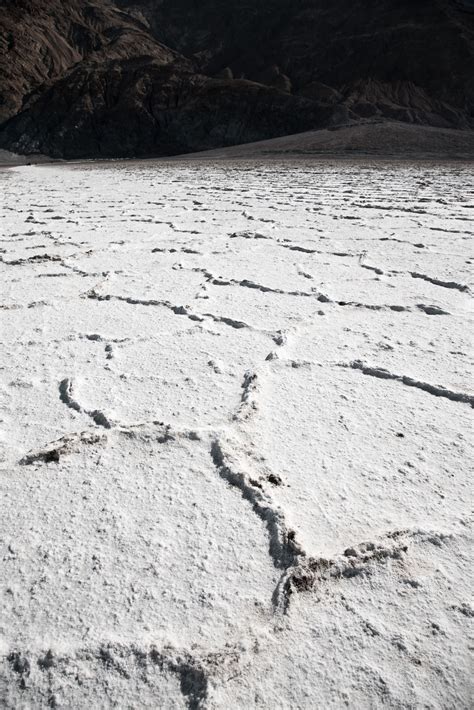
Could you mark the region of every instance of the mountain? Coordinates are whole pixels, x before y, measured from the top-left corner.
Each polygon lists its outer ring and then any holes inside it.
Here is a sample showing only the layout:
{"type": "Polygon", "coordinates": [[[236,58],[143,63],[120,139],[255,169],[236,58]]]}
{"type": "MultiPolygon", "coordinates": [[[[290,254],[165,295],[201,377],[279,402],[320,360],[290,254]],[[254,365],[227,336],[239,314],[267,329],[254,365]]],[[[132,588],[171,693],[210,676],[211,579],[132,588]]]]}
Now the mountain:
{"type": "Polygon", "coordinates": [[[0,148],[24,154],[39,153],[65,158],[168,155],[261,140],[314,129],[387,119],[442,128],[470,129],[474,128],[474,2],[470,0],[373,0],[245,0],[145,0],[0,0],[0,148]]]}

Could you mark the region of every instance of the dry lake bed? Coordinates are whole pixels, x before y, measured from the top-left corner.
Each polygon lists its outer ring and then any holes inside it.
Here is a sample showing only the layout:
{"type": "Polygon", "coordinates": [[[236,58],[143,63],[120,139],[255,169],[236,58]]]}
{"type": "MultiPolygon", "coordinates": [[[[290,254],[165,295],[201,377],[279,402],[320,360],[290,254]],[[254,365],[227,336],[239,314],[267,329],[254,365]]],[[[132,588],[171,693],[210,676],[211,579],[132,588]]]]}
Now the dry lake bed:
{"type": "Polygon", "coordinates": [[[267,160],[253,161],[167,161],[66,166],[26,166],[0,171],[1,196],[0,543],[0,701],[5,708],[272,708],[468,708],[471,543],[469,466],[472,459],[472,260],[474,172],[468,164],[267,160]]]}

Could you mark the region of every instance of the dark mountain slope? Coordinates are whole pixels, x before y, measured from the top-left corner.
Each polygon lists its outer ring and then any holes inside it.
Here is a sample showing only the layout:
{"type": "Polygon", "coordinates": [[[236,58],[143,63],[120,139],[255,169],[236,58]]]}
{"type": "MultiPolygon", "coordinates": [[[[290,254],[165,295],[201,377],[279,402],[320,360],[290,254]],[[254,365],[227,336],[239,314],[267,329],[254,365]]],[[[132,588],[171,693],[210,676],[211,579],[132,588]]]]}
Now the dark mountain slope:
{"type": "Polygon", "coordinates": [[[201,150],[279,136],[326,125],[330,122],[333,109],[324,107],[309,99],[290,96],[277,90],[247,81],[228,82],[211,78],[178,68],[174,65],[164,66],[147,58],[140,60],[117,60],[98,64],[94,62],[82,63],[50,88],[28,109],[5,125],[2,143],[17,153],[41,153],[64,158],[156,156],[201,150]]]}
{"type": "Polygon", "coordinates": [[[471,0],[331,0],[200,0],[0,0],[0,143],[0,147],[23,153],[42,152],[59,157],[119,157],[169,154],[263,139],[335,124],[387,118],[412,123],[460,129],[474,127],[474,17],[471,0]]]}
{"type": "Polygon", "coordinates": [[[204,0],[198,3],[193,0],[118,0],[122,5],[146,18],[154,35],[163,42],[196,59],[206,73],[215,73],[229,66],[235,76],[244,76],[257,81],[272,81],[275,66],[290,79],[294,93],[318,93],[318,83],[339,89],[350,104],[366,100],[370,103],[382,103],[386,93],[386,103],[412,108],[421,122],[435,122],[422,113],[440,113],[443,121],[462,124],[469,122],[474,102],[474,15],[467,13],[468,5],[447,0],[330,0],[230,0],[226,3],[204,0]],[[455,115],[443,113],[447,105],[453,107],[455,115]],[[374,85],[379,87],[374,98],[374,85]],[[363,88],[367,83],[367,98],[363,88]]]}
{"type": "Polygon", "coordinates": [[[66,71],[86,58],[95,57],[99,60],[114,58],[129,58],[141,54],[148,54],[164,63],[174,60],[177,54],[155,40],[141,23],[109,2],[86,0],[0,0],[0,122],[18,113],[31,93],[40,88],[45,88],[64,75],[66,71]]]}

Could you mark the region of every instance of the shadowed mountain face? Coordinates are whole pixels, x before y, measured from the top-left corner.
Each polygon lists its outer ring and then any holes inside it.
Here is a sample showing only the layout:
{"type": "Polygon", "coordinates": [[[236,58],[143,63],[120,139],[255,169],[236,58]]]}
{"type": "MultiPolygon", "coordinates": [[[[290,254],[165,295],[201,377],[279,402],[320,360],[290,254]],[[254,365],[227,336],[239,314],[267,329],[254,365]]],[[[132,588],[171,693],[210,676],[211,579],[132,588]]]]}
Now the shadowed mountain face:
{"type": "Polygon", "coordinates": [[[474,127],[474,3],[469,0],[332,0],[229,0],[225,3],[209,0],[0,0],[0,53],[3,71],[0,75],[0,147],[23,153],[41,152],[58,157],[120,157],[170,154],[264,139],[315,128],[383,118],[440,127],[470,128],[474,127]]]}

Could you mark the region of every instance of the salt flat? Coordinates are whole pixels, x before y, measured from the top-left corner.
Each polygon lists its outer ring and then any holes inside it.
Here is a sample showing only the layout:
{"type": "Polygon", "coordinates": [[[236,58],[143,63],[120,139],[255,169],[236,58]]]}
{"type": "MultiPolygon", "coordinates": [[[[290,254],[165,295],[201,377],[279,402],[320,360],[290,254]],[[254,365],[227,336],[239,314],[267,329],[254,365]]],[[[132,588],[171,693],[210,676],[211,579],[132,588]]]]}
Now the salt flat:
{"type": "Polygon", "coordinates": [[[470,241],[473,232],[474,176],[470,165],[245,160],[95,164],[70,167],[20,167],[2,172],[0,421],[1,425],[1,703],[6,708],[426,708],[469,708],[470,544],[472,366],[470,241]]]}

